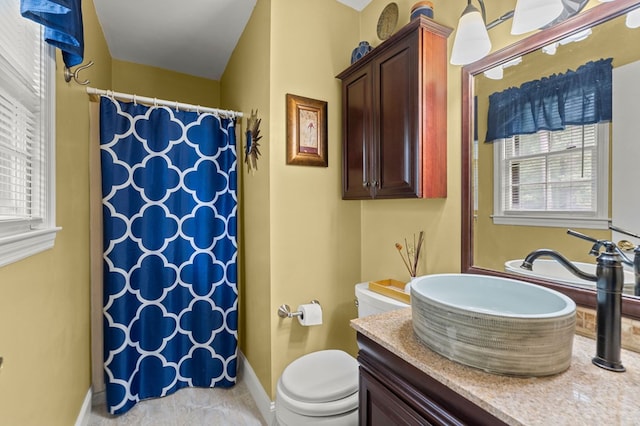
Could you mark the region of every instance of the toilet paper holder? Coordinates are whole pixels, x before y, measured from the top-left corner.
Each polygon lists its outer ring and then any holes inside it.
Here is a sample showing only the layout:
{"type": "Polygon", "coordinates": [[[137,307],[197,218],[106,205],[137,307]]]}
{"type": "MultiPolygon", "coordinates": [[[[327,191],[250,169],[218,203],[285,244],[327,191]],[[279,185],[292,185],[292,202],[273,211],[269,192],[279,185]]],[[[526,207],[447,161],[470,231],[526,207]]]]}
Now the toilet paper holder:
{"type": "MultiPolygon", "coordinates": [[[[302,311],[291,312],[291,309],[289,305],[285,304],[284,304],[279,307],[277,312],[279,317],[282,318],[289,318],[298,317],[302,315],[302,311]]],[[[309,303],[321,305],[319,301],[314,299],[314,300],[309,301],[311,302],[309,303]]]]}

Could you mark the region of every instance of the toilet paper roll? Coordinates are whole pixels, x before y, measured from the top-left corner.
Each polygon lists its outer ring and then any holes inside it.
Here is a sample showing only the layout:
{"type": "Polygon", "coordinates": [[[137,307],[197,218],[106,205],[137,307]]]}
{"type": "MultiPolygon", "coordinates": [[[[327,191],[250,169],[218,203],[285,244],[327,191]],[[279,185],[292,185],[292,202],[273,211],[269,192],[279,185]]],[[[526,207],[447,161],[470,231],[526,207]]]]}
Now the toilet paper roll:
{"type": "Polygon", "coordinates": [[[298,306],[298,311],[302,312],[302,315],[298,316],[298,320],[300,324],[304,326],[321,325],[322,323],[322,309],[320,304],[313,303],[311,304],[303,304],[298,306]]]}

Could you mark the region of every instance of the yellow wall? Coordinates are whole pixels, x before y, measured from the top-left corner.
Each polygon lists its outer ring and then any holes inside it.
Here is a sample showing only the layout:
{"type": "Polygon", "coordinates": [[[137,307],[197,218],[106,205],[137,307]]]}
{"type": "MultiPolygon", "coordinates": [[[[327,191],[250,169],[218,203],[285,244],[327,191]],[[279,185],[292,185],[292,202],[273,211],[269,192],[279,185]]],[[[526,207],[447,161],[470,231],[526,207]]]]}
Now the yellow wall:
{"type": "Polygon", "coordinates": [[[241,217],[239,239],[240,264],[239,289],[239,330],[240,348],[249,361],[264,388],[268,390],[271,386],[271,346],[270,319],[274,313],[271,309],[271,279],[270,222],[271,218],[270,205],[270,121],[270,37],[271,0],[260,0],[257,4],[221,79],[222,101],[226,108],[244,112],[245,116],[242,122],[243,133],[238,137],[238,147],[241,154],[246,140],[243,134],[246,127],[246,117],[255,109],[261,121],[259,129],[262,137],[259,141],[261,154],[258,161],[258,170],[250,174],[241,158],[238,175],[240,192],[239,204],[241,217]]]}
{"type": "Polygon", "coordinates": [[[270,313],[272,340],[272,391],[279,375],[289,362],[305,353],[330,348],[339,348],[356,354],[355,334],[349,325],[349,320],[358,316],[354,302],[354,285],[359,281],[360,241],[360,210],[358,204],[341,200],[342,157],[341,152],[341,82],[334,77],[349,65],[351,52],[358,40],[356,12],[335,1],[321,2],[314,0],[280,0],[272,3],[271,29],[271,130],[269,142],[271,157],[271,229],[272,277],[270,313]],[[295,166],[286,164],[286,118],[285,97],[289,93],[328,102],[328,167],[295,166]],[[322,326],[302,327],[295,321],[275,316],[278,305],[285,303],[294,308],[313,299],[319,300],[323,308],[324,322],[322,326]]]}
{"type": "MultiPolygon", "coordinates": [[[[2,292],[0,299],[0,356],[4,356],[4,364],[0,374],[0,425],[70,425],[74,424],[91,383],[90,370],[89,282],[88,145],[88,112],[85,88],[76,84],[64,82],[62,61],[58,52],[56,75],[56,141],[56,223],[63,229],[58,233],[54,248],[19,262],[0,268],[0,285],[2,292]]],[[[85,26],[86,58],[95,60],[96,65],[81,76],[90,79],[92,84],[106,86],[110,80],[110,57],[91,2],[83,3],[85,26]]]]}
{"type": "Polygon", "coordinates": [[[112,63],[112,81],[109,90],[168,100],[178,100],[182,102],[205,106],[216,107],[220,106],[220,82],[154,67],[114,59],[112,63]]]}
{"type": "MultiPolygon", "coordinates": [[[[418,269],[418,275],[460,271],[460,128],[460,92],[460,67],[449,66],[448,74],[447,127],[447,197],[442,199],[379,200],[362,202],[362,218],[361,241],[362,253],[361,276],[362,281],[389,278],[408,281],[409,275],[395,248],[395,243],[410,239],[421,230],[425,232],[424,254],[418,269]]],[[[376,26],[379,15],[388,3],[386,0],[374,0],[361,14],[360,37],[375,46],[381,43],[376,34],[376,26]]],[[[434,18],[438,23],[454,28],[465,5],[463,2],[453,5],[449,1],[434,1],[434,18]]],[[[397,0],[399,11],[398,29],[409,22],[411,6],[417,2],[413,0],[397,0]]],[[[450,50],[453,42],[454,33],[448,39],[450,50]]]]}
{"type": "Polygon", "coordinates": [[[262,151],[257,173],[249,174],[245,167],[242,176],[242,218],[243,275],[240,288],[241,348],[265,389],[273,399],[276,381],[286,365],[302,354],[331,347],[356,353],[355,334],[349,326],[349,320],[357,316],[354,300],[354,286],[359,280],[360,256],[360,204],[341,201],[341,85],[335,76],[349,65],[351,50],[358,42],[358,13],[340,3],[292,0],[282,1],[259,0],[221,81],[222,101],[225,107],[247,112],[257,108],[261,119],[262,151]],[[286,120],[285,97],[287,93],[326,101],[328,105],[328,167],[286,166],[286,120]],[[317,298],[323,306],[324,322],[323,326],[303,328],[294,320],[279,318],[276,313],[280,304],[289,304],[293,308],[317,298]]]}

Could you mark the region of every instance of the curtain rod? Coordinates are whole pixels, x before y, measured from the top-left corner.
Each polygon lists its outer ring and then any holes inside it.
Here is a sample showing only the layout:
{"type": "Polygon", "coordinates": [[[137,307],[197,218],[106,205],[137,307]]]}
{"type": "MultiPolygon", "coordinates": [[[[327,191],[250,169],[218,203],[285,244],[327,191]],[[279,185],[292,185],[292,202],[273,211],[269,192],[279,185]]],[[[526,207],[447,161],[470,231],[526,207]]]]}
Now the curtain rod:
{"type": "Polygon", "coordinates": [[[87,87],[86,90],[88,94],[105,95],[105,96],[118,98],[130,101],[138,102],[155,105],[161,105],[188,111],[217,114],[234,118],[239,117],[243,117],[243,113],[230,110],[217,109],[190,104],[182,103],[175,101],[161,100],[161,99],[139,96],[132,94],[123,93],[87,87]]]}

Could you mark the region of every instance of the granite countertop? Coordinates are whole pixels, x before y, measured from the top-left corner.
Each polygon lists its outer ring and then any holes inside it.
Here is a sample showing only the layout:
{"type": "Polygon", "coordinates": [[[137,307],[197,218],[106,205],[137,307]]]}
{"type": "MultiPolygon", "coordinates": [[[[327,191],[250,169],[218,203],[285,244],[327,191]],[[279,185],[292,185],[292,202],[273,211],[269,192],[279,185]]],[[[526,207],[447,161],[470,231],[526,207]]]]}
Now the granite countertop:
{"type": "Polygon", "coordinates": [[[351,320],[351,325],[356,330],[490,413],[511,425],[640,425],[640,354],[622,349],[621,360],[627,371],[623,373],[610,372],[593,365],[591,361],[596,351],[596,341],[576,335],[574,339],[573,356],[570,368],[562,373],[551,377],[520,378],[495,375],[448,360],[426,347],[413,332],[410,307],[385,313],[351,320]]]}

